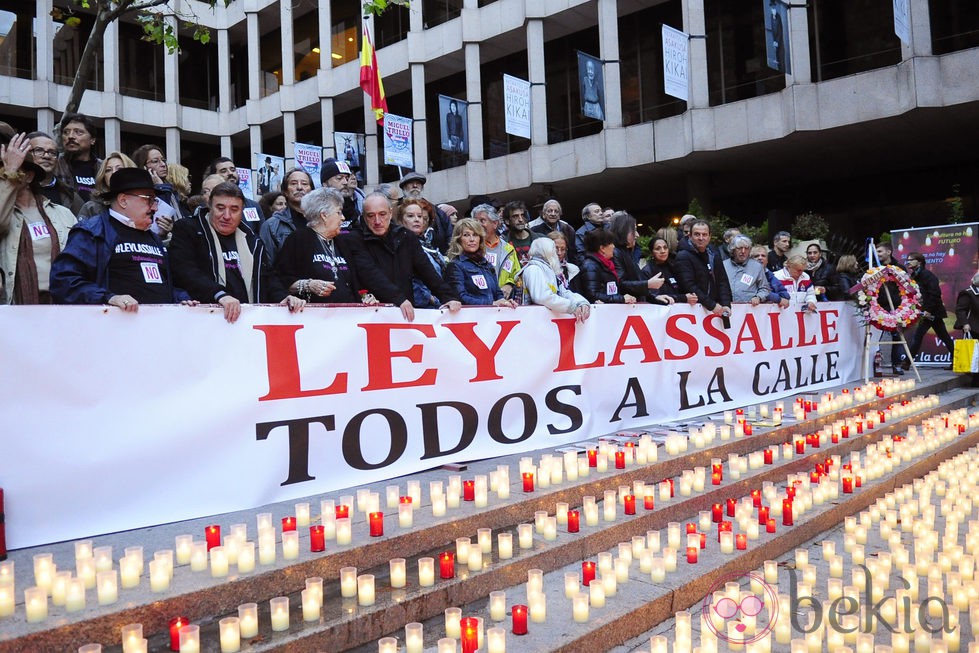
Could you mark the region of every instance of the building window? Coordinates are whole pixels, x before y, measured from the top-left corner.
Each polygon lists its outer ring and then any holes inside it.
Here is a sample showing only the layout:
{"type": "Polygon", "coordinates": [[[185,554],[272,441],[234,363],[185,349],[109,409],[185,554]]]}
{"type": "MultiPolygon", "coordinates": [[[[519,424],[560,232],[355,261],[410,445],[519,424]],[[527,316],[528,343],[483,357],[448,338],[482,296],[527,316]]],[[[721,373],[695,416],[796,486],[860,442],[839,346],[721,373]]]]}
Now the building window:
{"type": "Polygon", "coordinates": [[[406,7],[398,5],[387,8],[383,15],[374,19],[374,32],[373,36],[375,49],[379,49],[405,39],[409,30],[409,11],[406,7]]]}
{"type": "Polygon", "coordinates": [[[841,77],[897,64],[903,59],[900,40],[894,32],[893,11],[890,3],[882,4],[874,0],[811,0],[808,10],[810,41],[813,45],[811,59],[813,80],[817,82],[841,77]]]}
{"type": "Polygon", "coordinates": [[[318,11],[315,9],[300,16],[293,13],[293,42],[295,82],[300,82],[315,77],[320,66],[319,22],[318,17],[318,11]]]}
{"type": "Polygon", "coordinates": [[[979,4],[974,0],[930,0],[929,5],[933,54],[938,55],[975,47],[979,47],[979,4]]]}
{"type": "Polygon", "coordinates": [[[361,13],[360,4],[356,2],[340,1],[334,1],[331,7],[331,55],[332,66],[336,67],[348,62],[358,60],[360,53],[361,13]]]}
{"type": "Polygon", "coordinates": [[[181,35],[179,39],[180,50],[178,57],[179,103],[184,106],[213,110],[218,110],[218,65],[216,40],[204,45],[188,35],[181,35]]]}
{"type": "Polygon", "coordinates": [[[35,10],[33,3],[15,3],[11,7],[9,2],[3,2],[0,6],[9,6],[13,11],[0,10],[0,74],[8,76],[26,79],[32,79],[36,77],[34,68],[35,46],[31,26],[34,20],[35,10]]]}
{"type": "Polygon", "coordinates": [[[650,29],[650,25],[667,25],[682,30],[682,8],[679,0],[672,0],[642,11],[622,17],[618,20],[623,121],[624,125],[639,124],[679,114],[686,110],[686,102],[665,94],[664,87],[662,47],[662,30],[650,29]]]}
{"type": "Polygon", "coordinates": [[[231,105],[228,109],[233,109],[245,106],[249,96],[248,65],[248,51],[246,23],[242,22],[228,30],[229,48],[229,76],[230,86],[229,93],[231,105]]]}
{"type": "Polygon", "coordinates": [[[282,54],[279,4],[274,4],[259,13],[258,20],[260,31],[264,25],[276,26],[262,33],[259,40],[259,97],[265,97],[277,92],[279,87],[283,83],[282,72],[282,54]]]}
{"type": "Polygon", "coordinates": [[[164,58],[164,47],[141,40],[144,34],[142,27],[122,21],[119,25],[119,90],[121,94],[139,98],[160,101],[165,101],[164,58]],[[138,67],[130,64],[139,61],[138,67]]]}
{"type": "Polygon", "coordinates": [[[708,70],[709,103],[713,106],[763,95],[785,89],[785,75],[767,66],[763,6],[762,0],[704,0],[708,70]]]}
{"type": "Polygon", "coordinates": [[[424,28],[431,28],[451,20],[460,16],[463,6],[463,0],[422,0],[422,15],[424,23],[424,28]]]}
{"type": "MultiPolygon", "coordinates": [[[[94,24],[94,17],[89,14],[78,12],[69,15],[66,11],[63,15],[63,21],[54,36],[52,53],[53,59],[54,83],[72,86],[77,72],[82,54],[94,24]]],[[[89,78],[86,88],[94,90],[103,90],[103,58],[101,52],[99,52],[89,78]]]]}

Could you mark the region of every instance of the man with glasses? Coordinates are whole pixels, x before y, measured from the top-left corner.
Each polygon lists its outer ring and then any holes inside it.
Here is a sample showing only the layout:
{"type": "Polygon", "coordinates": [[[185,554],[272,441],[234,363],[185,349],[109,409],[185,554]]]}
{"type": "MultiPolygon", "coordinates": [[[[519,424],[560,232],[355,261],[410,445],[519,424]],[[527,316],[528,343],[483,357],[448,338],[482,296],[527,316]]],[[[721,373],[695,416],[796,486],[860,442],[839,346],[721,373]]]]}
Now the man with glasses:
{"type": "Polygon", "coordinates": [[[752,242],[747,236],[739,234],[732,237],[729,244],[730,258],[724,260],[723,265],[728,277],[732,295],[732,301],[736,303],[749,303],[754,306],[766,301],[771,291],[764,267],[757,261],[750,257],[752,242]]]}
{"type": "Polygon", "coordinates": [[[108,193],[111,204],[105,211],[78,224],[70,230],[67,243],[52,265],[50,291],[56,304],[108,304],[129,312],[137,312],[139,304],[168,304],[180,302],[194,304],[186,293],[174,287],[167,253],[161,238],[150,230],[158,202],[150,172],[139,168],[123,168],[111,176],[108,193]]]}
{"type": "Polygon", "coordinates": [[[52,202],[68,208],[76,217],[84,204],[84,199],[70,187],[58,179],[55,173],[59,154],[56,143],[49,134],[39,131],[28,133],[33,161],[45,172],[44,179],[38,180],[41,194],[52,202]]]}

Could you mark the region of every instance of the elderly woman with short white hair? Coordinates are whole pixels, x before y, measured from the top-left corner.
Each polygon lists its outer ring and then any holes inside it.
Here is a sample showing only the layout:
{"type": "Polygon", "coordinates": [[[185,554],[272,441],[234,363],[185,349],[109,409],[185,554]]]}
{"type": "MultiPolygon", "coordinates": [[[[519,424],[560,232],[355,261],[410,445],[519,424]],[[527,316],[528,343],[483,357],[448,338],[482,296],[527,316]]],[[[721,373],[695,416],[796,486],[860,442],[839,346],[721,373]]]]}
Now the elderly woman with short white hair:
{"type": "Polygon", "coordinates": [[[525,299],[529,299],[529,303],[543,305],[555,312],[574,315],[578,322],[584,322],[590,315],[590,305],[582,295],[569,290],[558,283],[558,276],[562,271],[561,264],[557,254],[554,241],[549,238],[538,238],[533,241],[529,250],[530,259],[518,274],[523,280],[525,299]]]}

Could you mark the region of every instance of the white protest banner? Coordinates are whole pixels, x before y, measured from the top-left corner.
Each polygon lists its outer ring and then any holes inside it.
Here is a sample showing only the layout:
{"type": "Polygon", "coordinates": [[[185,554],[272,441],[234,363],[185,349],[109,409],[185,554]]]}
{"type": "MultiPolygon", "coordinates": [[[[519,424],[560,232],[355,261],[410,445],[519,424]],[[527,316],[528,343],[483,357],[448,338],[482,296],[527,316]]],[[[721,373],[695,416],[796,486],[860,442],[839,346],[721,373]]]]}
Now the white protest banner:
{"type": "Polygon", "coordinates": [[[666,94],[687,101],[689,100],[689,36],[685,33],[663,24],[662,29],[663,61],[664,69],[664,90],[666,94]]]}
{"type": "Polygon", "coordinates": [[[895,33],[904,45],[911,45],[911,15],[910,0],[893,0],[894,28],[895,33]]]}
{"type": "Polygon", "coordinates": [[[410,168],[414,168],[413,154],[412,119],[388,113],[384,113],[384,164],[410,168]]]}
{"type": "Polygon", "coordinates": [[[319,188],[321,185],[321,180],[320,173],[322,165],[322,148],[317,145],[298,143],[294,143],[295,161],[297,166],[309,173],[312,178],[314,183],[314,187],[319,188]]]}
{"type": "Polygon", "coordinates": [[[214,307],[142,306],[136,315],[101,306],[0,306],[0,360],[4,361],[0,398],[5,434],[0,470],[7,501],[7,539],[13,549],[246,509],[384,480],[454,461],[466,461],[556,446],[621,430],[716,413],[725,409],[817,390],[859,378],[863,331],[850,304],[823,302],[817,315],[763,306],[735,305],[728,330],[720,318],[696,306],[596,306],[585,324],[536,306],[507,309],[468,307],[454,313],[420,309],[408,324],[398,308],[312,307],[293,315],[281,306],[243,306],[239,321],[229,325],[214,307]],[[147,333],[179,334],[162,350],[147,333]]]}
{"type": "Polygon", "coordinates": [[[531,106],[530,91],[530,82],[509,75],[503,74],[503,90],[505,118],[505,131],[509,134],[527,138],[531,138],[531,121],[530,110],[531,106]]]}

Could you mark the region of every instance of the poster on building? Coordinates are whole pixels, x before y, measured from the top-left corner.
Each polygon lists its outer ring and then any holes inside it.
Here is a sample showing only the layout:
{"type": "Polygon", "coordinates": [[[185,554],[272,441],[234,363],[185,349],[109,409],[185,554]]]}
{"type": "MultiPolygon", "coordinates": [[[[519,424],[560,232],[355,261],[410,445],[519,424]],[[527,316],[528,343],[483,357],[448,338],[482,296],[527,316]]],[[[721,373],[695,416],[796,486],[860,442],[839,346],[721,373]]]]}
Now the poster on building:
{"type": "Polygon", "coordinates": [[[345,161],[356,176],[361,187],[366,181],[365,173],[366,165],[366,135],[361,133],[345,132],[336,131],[334,135],[334,142],[337,161],[345,161]]]}
{"type": "Polygon", "coordinates": [[[441,118],[441,146],[442,150],[458,154],[464,154],[468,152],[468,116],[467,111],[468,103],[462,100],[439,94],[439,114],[441,118]]]}
{"type": "Polygon", "coordinates": [[[601,121],[605,121],[604,90],[604,81],[602,63],[600,59],[577,50],[578,74],[580,94],[581,116],[601,121]]]}
{"type": "Polygon", "coordinates": [[[296,142],[294,146],[296,166],[306,171],[312,177],[315,189],[321,186],[320,172],[322,165],[322,148],[318,145],[306,144],[296,142]]]}
{"type": "Polygon", "coordinates": [[[235,168],[239,179],[239,187],[246,198],[257,199],[255,195],[253,181],[252,177],[253,171],[249,169],[241,168],[235,168]]]}
{"type": "Polygon", "coordinates": [[[256,199],[262,195],[271,191],[280,189],[282,172],[284,171],[284,161],[283,157],[275,156],[262,153],[255,154],[255,185],[256,199]]]}
{"type": "Polygon", "coordinates": [[[530,82],[504,74],[503,79],[505,123],[505,131],[509,134],[526,138],[531,138],[530,111],[531,107],[530,90],[530,82]]]}
{"type": "Polygon", "coordinates": [[[764,17],[766,41],[766,56],[768,67],[787,74],[791,73],[789,57],[790,48],[788,23],[787,6],[779,0],[762,0],[764,7],[764,17]]]}
{"type": "Polygon", "coordinates": [[[685,33],[663,24],[662,29],[663,59],[664,67],[664,93],[685,101],[689,101],[689,36],[685,33]]]}
{"type": "MultiPolygon", "coordinates": [[[[894,258],[903,265],[907,264],[908,256],[914,252],[920,253],[925,257],[926,268],[938,278],[942,302],[949,314],[943,322],[954,339],[962,334],[951,329],[955,319],[954,311],[959,291],[968,288],[979,265],[979,223],[962,223],[891,231],[894,258]]],[[[950,365],[951,355],[931,328],[923,336],[923,343],[915,363],[926,365],[950,365]]],[[[918,324],[906,330],[905,335],[910,343],[918,324]]]]}
{"type": "Polygon", "coordinates": [[[387,113],[384,117],[384,160],[385,164],[409,168],[414,168],[413,153],[412,119],[387,113]]]}
{"type": "Polygon", "coordinates": [[[910,0],[893,0],[894,26],[895,33],[904,45],[911,45],[911,29],[910,0]]]}

